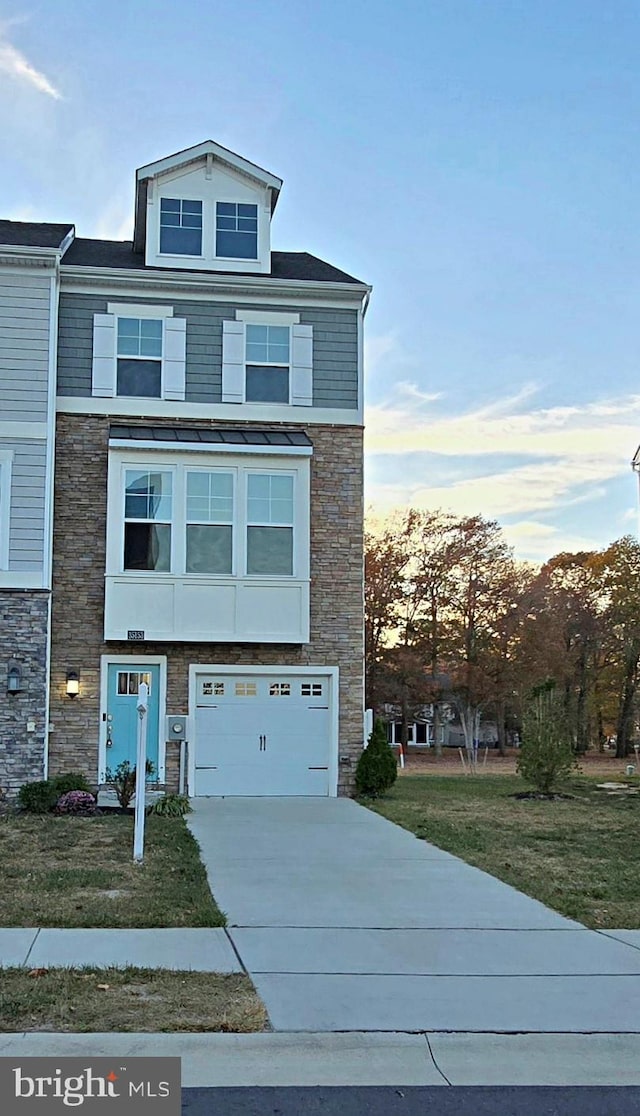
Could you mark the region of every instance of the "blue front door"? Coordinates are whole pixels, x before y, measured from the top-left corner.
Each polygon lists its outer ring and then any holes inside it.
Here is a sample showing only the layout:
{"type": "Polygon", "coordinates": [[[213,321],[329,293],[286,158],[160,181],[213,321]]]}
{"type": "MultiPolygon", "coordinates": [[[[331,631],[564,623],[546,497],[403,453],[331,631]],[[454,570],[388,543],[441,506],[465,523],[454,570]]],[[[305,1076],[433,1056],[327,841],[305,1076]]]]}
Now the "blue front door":
{"type": "Polygon", "coordinates": [[[141,682],[145,682],[149,688],[147,728],[147,756],[154,766],[154,772],[147,781],[158,781],[159,699],[160,666],[138,665],[133,660],[131,664],[108,664],[107,726],[106,767],[113,771],[123,761],[127,760],[133,768],[136,763],[138,719],[137,704],[138,689],[141,682]]]}

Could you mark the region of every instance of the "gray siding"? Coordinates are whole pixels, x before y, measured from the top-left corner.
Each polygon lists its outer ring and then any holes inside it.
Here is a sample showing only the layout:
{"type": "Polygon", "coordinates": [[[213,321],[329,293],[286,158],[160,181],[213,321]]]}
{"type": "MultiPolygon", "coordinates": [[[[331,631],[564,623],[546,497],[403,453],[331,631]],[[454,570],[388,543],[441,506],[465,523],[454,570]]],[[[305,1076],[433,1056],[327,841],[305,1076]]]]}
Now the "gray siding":
{"type": "Polygon", "coordinates": [[[45,440],[16,440],[0,439],[0,450],[12,450],[10,527],[9,542],[9,569],[22,572],[39,572],[42,568],[44,551],[46,452],[45,440]]]}
{"type": "Polygon", "coordinates": [[[21,421],[46,421],[50,301],[50,277],[45,272],[32,276],[25,269],[24,273],[0,271],[0,418],[21,421]]]}
{"type": "MultiPolygon", "coordinates": [[[[356,310],[304,308],[292,306],[276,308],[300,313],[301,323],[313,325],[313,404],[319,407],[357,408],[357,314],[356,310]]],[[[240,303],[219,303],[173,300],[165,297],[154,301],[173,306],[175,316],[187,318],[187,348],[186,401],[194,403],[216,404],[221,402],[222,348],[222,321],[234,319],[236,309],[274,309],[274,305],[250,306],[240,303]]],[[[154,300],[138,298],[134,290],[125,298],[117,299],[67,293],[62,293],[60,299],[58,364],[58,395],[86,397],[91,395],[93,314],[107,312],[107,303],[120,301],[153,304],[154,300]]]]}

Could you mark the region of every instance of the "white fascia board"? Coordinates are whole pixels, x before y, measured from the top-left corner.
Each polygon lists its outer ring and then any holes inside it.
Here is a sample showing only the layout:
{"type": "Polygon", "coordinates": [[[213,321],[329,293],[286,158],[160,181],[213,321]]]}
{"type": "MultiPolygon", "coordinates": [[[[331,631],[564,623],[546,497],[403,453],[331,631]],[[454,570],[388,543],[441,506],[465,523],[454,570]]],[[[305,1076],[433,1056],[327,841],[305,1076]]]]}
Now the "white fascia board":
{"type": "Polygon", "coordinates": [[[239,171],[259,181],[278,192],[282,188],[283,180],[262,168],[214,142],[208,140],[199,144],[146,165],[136,170],[136,178],[137,182],[165,173],[205,157],[209,154],[239,171]]]}
{"type": "Polygon", "coordinates": [[[232,275],[194,274],[187,275],[179,271],[154,271],[143,269],[102,268],[87,266],[67,265],[63,263],[61,269],[63,290],[83,294],[83,285],[89,288],[87,293],[96,286],[112,286],[116,295],[120,286],[127,285],[130,294],[135,290],[147,289],[162,297],[175,298],[179,294],[194,292],[211,297],[234,297],[245,294],[258,295],[261,302],[273,295],[288,295],[291,302],[292,297],[324,296],[327,302],[338,296],[360,304],[372,289],[369,285],[360,283],[324,282],[276,279],[263,275],[241,275],[235,281],[232,275]]]}
{"type": "Polygon", "coordinates": [[[8,245],[0,245],[0,265],[24,268],[26,266],[30,266],[42,268],[56,268],[61,261],[62,251],[58,249],[29,247],[8,245]]]}
{"type": "Polygon", "coordinates": [[[130,451],[160,451],[164,454],[168,453],[193,454],[191,453],[223,454],[235,456],[241,454],[291,457],[296,456],[310,457],[313,453],[313,446],[292,446],[257,444],[205,443],[146,441],[129,439],[109,438],[109,449],[122,449],[130,451]]]}
{"type": "Polygon", "coordinates": [[[193,419],[205,422],[211,420],[234,423],[252,423],[277,422],[285,426],[301,426],[306,429],[312,425],[362,426],[362,416],[357,409],[330,408],[269,404],[209,404],[147,399],[76,396],[69,397],[59,396],[56,409],[58,413],[94,415],[107,415],[119,418],[153,419],[160,418],[177,421],[181,419],[193,419]]]}

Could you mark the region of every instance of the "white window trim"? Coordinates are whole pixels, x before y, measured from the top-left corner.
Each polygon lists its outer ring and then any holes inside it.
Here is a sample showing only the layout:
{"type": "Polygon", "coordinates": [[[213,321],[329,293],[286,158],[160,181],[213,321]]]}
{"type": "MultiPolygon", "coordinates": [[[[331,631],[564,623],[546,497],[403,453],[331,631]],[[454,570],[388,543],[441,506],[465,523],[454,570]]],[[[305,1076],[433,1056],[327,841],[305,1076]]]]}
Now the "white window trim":
{"type": "Polygon", "coordinates": [[[174,310],[173,306],[160,306],[156,304],[128,303],[117,302],[107,304],[107,313],[116,315],[116,318],[121,317],[156,319],[162,319],[174,316],[174,310]]]}
{"type": "Polygon", "coordinates": [[[292,380],[293,372],[292,357],[293,339],[290,323],[258,322],[254,320],[248,319],[243,322],[244,326],[244,364],[243,387],[243,402],[260,406],[264,405],[286,407],[291,406],[292,396],[292,380]],[[288,344],[289,358],[286,363],[271,361],[256,362],[248,360],[247,353],[247,326],[252,325],[283,325],[288,328],[289,338],[288,344]],[[279,402],[271,400],[264,401],[256,400],[247,400],[247,370],[250,365],[262,368],[287,368],[287,374],[288,398],[284,401],[279,402]]]}
{"type": "Polygon", "coordinates": [[[237,321],[241,321],[247,324],[258,324],[289,325],[300,324],[300,314],[292,312],[266,311],[256,311],[248,309],[237,309],[235,316],[237,321]]]}
{"type": "Polygon", "coordinates": [[[92,399],[108,399],[113,407],[113,401],[124,401],[128,408],[133,405],[137,410],[140,400],[153,404],[163,404],[183,401],[186,387],[186,318],[174,317],[173,306],[152,304],[108,302],[106,314],[94,313],[93,322],[92,399]],[[162,352],[160,357],[121,357],[125,359],[159,361],[161,376],[159,397],[118,395],[117,384],[118,362],[118,319],[127,317],[136,319],[162,321],[162,352]],[[96,388],[96,377],[100,387],[96,388]]]}
{"type": "Polygon", "coordinates": [[[2,449],[0,453],[0,570],[7,570],[9,566],[11,511],[11,476],[13,456],[13,451],[2,449]]]}
{"type": "Polygon", "coordinates": [[[271,465],[266,454],[253,459],[243,456],[237,462],[216,460],[210,469],[234,474],[234,516],[232,526],[232,574],[186,573],[186,472],[190,469],[206,469],[202,459],[189,452],[168,455],[157,452],[123,452],[111,447],[109,455],[107,498],[107,539],[106,576],[146,580],[208,581],[287,584],[308,579],[310,566],[310,478],[309,457],[291,457],[291,464],[285,465],[282,455],[275,457],[271,465]],[[125,477],[127,469],[173,472],[173,490],[171,532],[171,568],[169,572],[124,569],[125,477]],[[294,479],[293,570],[291,574],[246,574],[247,483],[246,478],[249,473],[290,474],[294,479]]]}
{"type": "Polygon", "coordinates": [[[262,580],[266,577],[276,577],[286,579],[294,579],[300,576],[297,572],[298,541],[297,532],[297,515],[298,501],[297,497],[298,477],[296,470],[279,468],[249,467],[242,471],[242,495],[244,503],[242,517],[242,524],[244,532],[243,546],[244,552],[243,577],[251,581],[262,580]],[[250,523],[248,509],[248,477],[251,475],[271,476],[276,475],[291,477],[293,482],[293,499],[292,524],[268,523],[250,523]],[[290,528],[292,532],[292,571],[291,575],[259,574],[249,574],[247,567],[248,563],[248,526],[269,526],[290,528]]]}
{"type": "Polygon", "coordinates": [[[216,261],[224,261],[228,260],[235,264],[257,264],[260,260],[261,233],[262,207],[258,201],[247,201],[247,199],[216,197],[213,200],[212,229],[212,244],[213,254],[212,258],[216,261]],[[217,208],[218,204],[247,205],[256,206],[256,253],[255,257],[219,255],[217,251],[217,208]]]}
{"type": "Polygon", "coordinates": [[[161,259],[192,260],[203,261],[206,257],[205,250],[205,230],[207,222],[206,211],[207,207],[204,198],[195,194],[189,196],[179,191],[172,193],[166,193],[164,191],[157,196],[157,240],[156,245],[157,249],[156,256],[161,259]],[[202,207],[201,254],[175,253],[161,252],[160,246],[161,230],[161,203],[163,199],[168,200],[189,201],[201,201],[202,207]]]}

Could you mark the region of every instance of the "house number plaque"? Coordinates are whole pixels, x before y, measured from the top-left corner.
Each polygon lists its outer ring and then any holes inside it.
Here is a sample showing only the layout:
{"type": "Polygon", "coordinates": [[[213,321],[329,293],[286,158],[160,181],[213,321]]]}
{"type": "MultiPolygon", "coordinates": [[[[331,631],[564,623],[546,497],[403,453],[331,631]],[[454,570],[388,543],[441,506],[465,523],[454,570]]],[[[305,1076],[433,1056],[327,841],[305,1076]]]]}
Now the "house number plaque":
{"type": "Polygon", "coordinates": [[[145,639],[145,635],[144,630],[128,630],[127,637],[128,641],[141,641],[145,639]]]}

